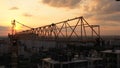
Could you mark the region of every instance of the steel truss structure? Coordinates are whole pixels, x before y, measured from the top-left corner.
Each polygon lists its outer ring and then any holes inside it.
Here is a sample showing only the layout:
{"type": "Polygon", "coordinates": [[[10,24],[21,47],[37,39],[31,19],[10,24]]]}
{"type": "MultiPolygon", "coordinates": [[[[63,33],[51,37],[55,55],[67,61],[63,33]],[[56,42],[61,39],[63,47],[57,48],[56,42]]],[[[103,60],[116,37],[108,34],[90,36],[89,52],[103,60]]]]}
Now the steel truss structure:
{"type": "Polygon", "coordinates": [[[66,20],[61,22],[55,23],[49,24],[51,25],[42,26],[37,28],[33,28],[29,30],[24,31],[16,33],[16,37],[23,39],[30,39],[39,40],[43,41],[41,40],[48,41],[54,41],[69,42],[88,42],[95,41],[95,38],[99,38],[99,40],[103,40],[102,39],[100,36],[100,26],[98,25],[91,25],[81,16],[82,17],[78,17],[71,19],[66,20]]]}

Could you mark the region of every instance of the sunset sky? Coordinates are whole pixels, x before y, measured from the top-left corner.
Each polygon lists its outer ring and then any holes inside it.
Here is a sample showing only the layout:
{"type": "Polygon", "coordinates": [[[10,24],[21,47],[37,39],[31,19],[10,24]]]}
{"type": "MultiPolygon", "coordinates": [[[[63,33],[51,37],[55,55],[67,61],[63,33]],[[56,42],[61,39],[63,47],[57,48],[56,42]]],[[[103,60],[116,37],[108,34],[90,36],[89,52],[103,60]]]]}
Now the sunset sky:
{"type": "MultiPolygon", "coordinates": [[[[80,16],[82,16],[86,19],[89,24],[97,24],[101,26],[101,34],[104,35],[120,35],[120,1],[110,0],[0,0],[0,36],[7,36],[8,33],[10,33],[11,27],[11,21],[14,19],[21,23],[22,23],[26,25],[35,28],[33,27],[38,27],[49,24],[53,23],[58,22],[72,18],[80,16]]],[[[19,25],[16,25],[18,30],[23,30],[27,29],[23,27],[18,24],[19,25]]]]}

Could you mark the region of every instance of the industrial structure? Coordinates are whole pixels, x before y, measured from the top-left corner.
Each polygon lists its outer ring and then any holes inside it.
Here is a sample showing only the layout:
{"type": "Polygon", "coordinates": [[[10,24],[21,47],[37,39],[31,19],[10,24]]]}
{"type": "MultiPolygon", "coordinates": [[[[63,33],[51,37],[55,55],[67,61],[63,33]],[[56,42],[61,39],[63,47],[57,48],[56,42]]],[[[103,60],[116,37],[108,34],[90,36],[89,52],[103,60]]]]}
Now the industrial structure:
{"type": "MultiPolygon", "coordinates": [[[[79,16],[81,17],[78,17],[66,20],[61,22],[53,23],[52,24],[39,27],[35,28],[32,28],[21,23],[15,20],[12,21],[12,34],[10,35],[9,36],[11,43],[11,67],[14,68],[28,68],[26,67],[37,68],[34,66],[38,66],[40,68],[46,68],[46,66],[49,68],[77,68],[81,67],[86,68],[105,68],[111,65],[107,65],[108,62],[104,61],[104,59],[108,59],[104,56],[107,52],[101,50],[105,50],[104,44],[105,44],[103,39],[100,35],[100,26],[98,25],[92,25],[87,22],[84,18],[85,17],[79,16]],[[16,24],[17,23],[25,27],[29,28],[29,30],[22,31],[20,32],[16,32],[15,28],[16,24]],[[25,64],[22,63],[25,62],[25,64]],[[27,61],[27,65],[26,63],[27,61]],[[106,66],[105,64],[106,62],[106,66]]],[[[119,68],[119,64],[120,62],[119,60],[115,63],[117,63],[117,66],[115,67],[119,68]]],[[[112,64],[113,67],[116,64],[112,64]]],[[[118,56],[120,56],[119,54],[118,52],[118,56]]],[[[109,49],[108,47],[107,49],[109,49]]],[[[113,47],[112,49],[114,49],[113,47]]],[[[111,68],[113,68],[112,66],[111,68]]]]}
{"type": "Polygon", "coordinates": [[[100,26],[98,25],[92,25],[88,24],[88,22],[82,17],[75,17],[77,18],[69,19],[61,22],[55,23],[53,23],[49,25],[43,26],[36,28],[32,28],[29,30],[24,31],[16,33],[16,35],[14,35],[20,39],[31,39],[38,40],[38,39],[42,41],[53,41],[57,43],[65,43],[63,42],[67,43],[71,43],[69,42],[75,43],[75,42],[79,43],[77,42],[81,43],[90,42],[95,42],[97,38],[98,41],[102,41],[103,40],[100,36],[100,26]]]}

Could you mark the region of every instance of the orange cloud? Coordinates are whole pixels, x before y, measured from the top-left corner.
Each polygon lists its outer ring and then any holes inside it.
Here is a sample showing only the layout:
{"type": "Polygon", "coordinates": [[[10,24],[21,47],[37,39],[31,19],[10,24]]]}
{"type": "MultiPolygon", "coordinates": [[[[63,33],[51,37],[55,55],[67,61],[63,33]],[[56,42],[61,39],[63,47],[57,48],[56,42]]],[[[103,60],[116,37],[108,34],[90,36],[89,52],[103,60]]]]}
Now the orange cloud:
{"type": "Polygon", "coordinates": [[[56,7],[63,7],[72,8],[76,8],[79,4],[81,0],[42,0],[42,2],[51,6],[56,7]]]}
{"type": "Polygon", "coordinates": [[[24,13],[23,16],[28,17],[32,17],[33,15],[32,14],[24,13]]]}
{"type": "Polygon", "coordinates": [[[0,26],[0,36],[7,36],[8,33],[10,33],[10,28],[5,26],[0,26]]]}
{"type": "Polygon", "coordinates": [[[20,8],[16,7],[12,7],[8,10],[18,10],[20,8]]]}
{"type": "Polygon", "coordinates": [[[102,25],[111,26],[109,25],[116,26],[117,23],[117,26],[120,26],[120,22],[119,24],[120,18],[119,20],[120,16],[120,10],[119,5],[120,7],[120,2],[117,2],[114,0],[109,1],[111,0],[90,0],[90,2],[87,2],[84,6],[85,9],[83,10],[87,12],[83,15],[86,17],[92,20],[96,20],[96,24],[97,23],[102,25]]]}

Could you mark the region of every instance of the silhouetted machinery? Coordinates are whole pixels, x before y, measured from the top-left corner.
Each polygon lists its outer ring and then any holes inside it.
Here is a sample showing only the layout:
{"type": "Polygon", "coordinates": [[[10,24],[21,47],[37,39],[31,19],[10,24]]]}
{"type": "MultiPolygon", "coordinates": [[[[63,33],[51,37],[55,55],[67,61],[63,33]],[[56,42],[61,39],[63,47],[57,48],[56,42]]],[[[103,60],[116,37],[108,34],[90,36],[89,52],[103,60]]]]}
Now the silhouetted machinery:
{"type": "MultiPolygon", "coordinates": [[[[16,35],[19,39],[26,40],[37,40],[39,39],[40,41],[53,42],[57,43],[58,48],[59,47],[62,47],[63,44],[72,43],[77,43],[75,44],[82,43],[97,43],[95,42],[100,43],[102,40],[103,42],[103,40],[100,35],[100,26],[98,25],[91,25],[83,18],[85,17],[79,16],[81,17],[77,17],[63,21],[55,23],[54,23],[47,25],[35,28],[31,28],[28,30],[26,30],[16,33],[16,35]]],[[[95,44],[98,46],[100,46],[100,44],[95,44]]]]}
{"type": "Polygon", "coordinates": [[[12,27],[11,34],[8,34],[8,38],[9,36],[11,47],[10,45],[11,55],[11,68],[18,68],[18,58],[17,60],[18,56],[18,49],[17,40],[15,36],[16,31],[15,28],[16,24],[14,19],[11,24],[12,24],[12,27]]]}

